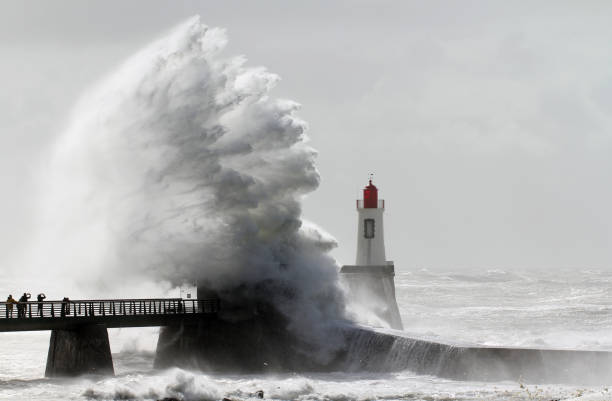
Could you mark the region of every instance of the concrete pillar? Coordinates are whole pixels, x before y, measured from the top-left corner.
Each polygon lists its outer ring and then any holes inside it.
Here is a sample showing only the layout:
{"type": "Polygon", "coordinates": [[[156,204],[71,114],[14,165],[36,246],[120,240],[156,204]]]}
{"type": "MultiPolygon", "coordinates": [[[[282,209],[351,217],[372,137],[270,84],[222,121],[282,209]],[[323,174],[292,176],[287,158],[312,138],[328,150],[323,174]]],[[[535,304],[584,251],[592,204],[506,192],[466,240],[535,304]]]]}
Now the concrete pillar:
{"type": "Polygon", "coordinates": [[[271,306],[265,305],[252,306],[248,308],[232,308],[225,303],[220,316],[204,319],[196,324],[178,324],[161,328],[158,342],[154,368],[165,368],[175,366],[212,372],[244,373],[279,372],[301,370],[321,370],[320,364],[311,357],[312,350],[304,343],[287,329],[288,320],[271,306]]]}
{"type": "Polygon", "coordinates": [[[97,374],[114,375],[114,371],[107,329],[104,325],[91,324],[64,330],[52,330],[50,340],[45,376],[49,377],[64,376],[75,376],[83,374],[97,374]]]}
{"type": "Polygon", "coordinates": [[[164,368],[175,366],[186,368],[193,368],[209,372],[233,372],[238,373],[266,371],[270,369],[283,370],[279,368],[282,361],[274,350],[267,349],[273,344],[283,347],[273,332],[273,324],[265,325],[263,320],[251,318],[243,321],[226,321],[219,319],[206,320],[194,325],[190,324],[179,324],[161,328],[158,342],[154,368],[164,368]]]}
{"type": "Polygon", "coordinates": [[[363,309],[368,311],[376,316],[388,324],[391,329],[403,330],[403,326],[399,312],[395,294],[394,273],[394,265],[392,264],[377,266],[343,266],[340,273],[342,281],[347,284],[349,291],[348,295],[349,301],[358,305],[363,309]]]}

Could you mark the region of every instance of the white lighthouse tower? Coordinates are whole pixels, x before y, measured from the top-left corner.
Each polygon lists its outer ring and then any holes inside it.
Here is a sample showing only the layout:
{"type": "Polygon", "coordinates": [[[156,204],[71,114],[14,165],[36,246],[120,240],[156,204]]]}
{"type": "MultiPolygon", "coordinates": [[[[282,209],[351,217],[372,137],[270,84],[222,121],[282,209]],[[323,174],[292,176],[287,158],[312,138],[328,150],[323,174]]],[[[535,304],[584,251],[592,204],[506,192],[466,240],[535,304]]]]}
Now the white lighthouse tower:
{"type": "Polygon", "coordinates": [[[394,275],[394,263],[386,260],[384,238],[383,214],[385,209],[385,201],[378,198],[378,189],[369,179],[369,183],[363,190],[363,199],[357,201],[358,222],[357,237],[356,264],[343,266],[341,270],[342,277],[348,286],[350,301],[380,320],[392,328],[401,330],[403,327],[395,296],[394,275]]]}
{"type": "Polygon", "coordinates": [[[357,200],[358,221],[356,265],[386,265],[383,223],[384,200],[378,200],[378,188],[372,184],[372,180],[370,178],[369,183],[363,190],[363,200],[357,200]]]}

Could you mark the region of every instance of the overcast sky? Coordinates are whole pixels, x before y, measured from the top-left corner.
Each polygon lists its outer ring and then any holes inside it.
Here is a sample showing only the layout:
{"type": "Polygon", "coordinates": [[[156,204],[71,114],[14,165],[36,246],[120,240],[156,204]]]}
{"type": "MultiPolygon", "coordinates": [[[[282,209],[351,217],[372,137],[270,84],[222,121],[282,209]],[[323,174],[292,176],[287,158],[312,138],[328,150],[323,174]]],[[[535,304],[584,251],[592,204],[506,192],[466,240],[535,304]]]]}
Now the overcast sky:
{"type": "Polygon", "coordinates": [[[304,201],[304,216],[325,228],[340,241],[334,254],[341,263],[354,263],[356,239],[355,200],[371,172],[387,203],[385,218],[388,258],[394,260],[398,269],[431,268],[612,268],[611,236],[612,218],[612,4],[608,2],[408,1],[260,1],[256,2],[156,1],[56,1],[2,2],[0,6],[0,188],[0,249],[5,254],[28,242],[39,184],[35,179],[79,95],[138,49],[192,15],[199,14],[207,25],[226,28],[230,40],[226,55],[244,54],[252,66],[263,65],[283,78],[273,94],[298,101],[303,107],[299,115],[309,122],[311,143],[319,152],[318,163],[322,179],[320,188],[304,201]]]}

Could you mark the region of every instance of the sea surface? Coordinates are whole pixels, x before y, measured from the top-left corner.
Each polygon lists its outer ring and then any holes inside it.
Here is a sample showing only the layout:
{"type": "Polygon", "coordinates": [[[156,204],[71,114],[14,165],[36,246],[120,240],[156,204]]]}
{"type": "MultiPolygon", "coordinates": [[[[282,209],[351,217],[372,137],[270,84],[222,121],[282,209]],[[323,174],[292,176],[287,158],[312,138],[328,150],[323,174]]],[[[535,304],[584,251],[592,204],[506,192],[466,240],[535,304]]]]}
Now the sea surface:
{"type": "MultiPolygon", "coordinates": [[[[255,399],[255,391],[262,390],[268,400],[554,400],[612,400],[612,390],[604,386],[579,386],[560,383],[524,384],[520,380],[491,383],[457,381],[413,374],[409,371],[393,373],[343,373],[317,374],[290,373],[279,375],[211,375],[179,369],[153,370],[152,364],[158,329],[110,329],[109,333],[117,377],[84,377],[72,379],[44,379],[44,373],[49,337],[49,332],[0,333],[0,400],[154,400],[170,397],[187,400],[219,400],[225,397],[237,400],[255,399]]],[[[397,298],[406,331],[437,340],[475,344],[612,351],[612,273],[593,270],[551,271],[515,271],[493,270],[444,272],[423,269],[396,273],[397,298]]]]}

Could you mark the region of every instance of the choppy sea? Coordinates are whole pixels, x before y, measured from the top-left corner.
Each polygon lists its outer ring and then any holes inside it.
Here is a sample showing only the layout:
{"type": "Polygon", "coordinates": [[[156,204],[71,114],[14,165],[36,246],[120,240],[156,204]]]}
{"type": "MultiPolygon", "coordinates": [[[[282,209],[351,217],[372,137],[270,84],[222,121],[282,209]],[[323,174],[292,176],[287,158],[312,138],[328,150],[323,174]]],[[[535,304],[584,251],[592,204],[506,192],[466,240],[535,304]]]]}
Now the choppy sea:
{"type": "MultiPolygon", "coordinates": [[[[45,379],[44,373],[49,337],[49,332],[0,333],[0,400],[155,400],[170,397],[186,400],[219,400],[225,397],[236,400],[255,399],[255,391],[264,390],[265,399],[274,400],[580,400],[612,400],[612,388],[568,385],[562,383],[522,384],[521,380],[490,383],[457,381],[413,374],[409,371],[393,373],[344,373],[316,374],[290,373],[279,375],[212,375],[179,369],[153,370],[152,365],[158,329],[110,329],[109,334],[117,376],[112,378],[91,376],[72,379],[45,379]]],[[[532,271],[507,271],[501,270],[444,272],[423,269],[396,273],[396,282],[398,302],[406,331],[438,340],[473,344],[595,350],[612,350],[612,273],[594,270],[532,271]]]]}

